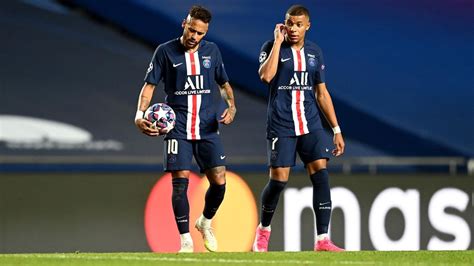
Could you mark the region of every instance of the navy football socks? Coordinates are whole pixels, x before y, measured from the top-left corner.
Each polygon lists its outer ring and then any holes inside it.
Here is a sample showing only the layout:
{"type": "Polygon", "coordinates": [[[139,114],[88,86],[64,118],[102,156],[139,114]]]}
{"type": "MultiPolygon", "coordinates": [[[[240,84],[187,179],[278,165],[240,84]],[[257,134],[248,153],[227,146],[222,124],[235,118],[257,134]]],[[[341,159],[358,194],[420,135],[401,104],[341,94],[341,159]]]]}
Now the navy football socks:
{"type": "Polygon", "coordinates": [[[212,219],[216,213],[224,198],[226,185],[225,184],[221,185],[213,184],[211,183],[206,193],[205,198],[205,204],[203,214],[204,217],[208,219],[212,219]]]}
{"type": "Polygon", "coordinates": [[[329,181],[329,174],[326,168],[319,171],[311,175],[310,178],[313,185],[313,208],[316,216],[316,220],[317,234],[325,234],[328,232],[328,228],[331,214],[332,205],[330,192],[329,181]]]}
{"type": "Polygon", "coordinates": [[[261,211],[261,222],[262,226],[266,227],[270,225],[275,210],[277,206],[280,194],[286,186],[287,182],[283,182],[271,179],[270,179],[265,187],[262,192],[261,199],[262,204],[261,211]]]}
{"type": "Polygon", "coordinates": [[[173,178],[172,181],[173,188],[172,197],[172,202],[173,210],[178,229],[180,234],[189,233],[189,204],[187,194],[187,190],[189,182],[187,178],[173,178]]]}

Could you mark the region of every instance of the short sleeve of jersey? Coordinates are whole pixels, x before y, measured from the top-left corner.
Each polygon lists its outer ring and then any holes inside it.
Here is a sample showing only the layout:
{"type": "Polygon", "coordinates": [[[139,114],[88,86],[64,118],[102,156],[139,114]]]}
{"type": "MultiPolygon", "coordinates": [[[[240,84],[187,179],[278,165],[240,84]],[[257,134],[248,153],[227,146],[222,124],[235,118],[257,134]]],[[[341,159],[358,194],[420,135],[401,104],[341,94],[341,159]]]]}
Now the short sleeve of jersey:
{"type": "Polygon", "coordinates": [[[220,51],[216,45],[215,49],[216,49],[217,58],[215,72],[215,79],[218,84],[218,85],[222,85],[229,81],[229,79],[225,70],[225,69],[222,57],[220,51]]]}
{"type": "Polygon", "coordinates": [[[316,84],[325,83],[325,66],[323,54],[321,49],[317,49],[319,50],[318,63],[315,75],[315,80],[316,84]]]}
{"type": "Polygon", "coordinates": [[[159,45],[161,46],[158,46],[154,53],[151,61],[146,73],[144,80],[145,82],[150,83],[156,85],[159,83],[162,77],[162,72],[165,67],[165,54],[163,45],[159,45]]]}
{"type": "Polygon", "coordinates": [[[266,41],[262,46],[260,51],[259,60],[260,65],[262,65],[268,57],[271,50],[273,46],[273,41],[266,41]]]}

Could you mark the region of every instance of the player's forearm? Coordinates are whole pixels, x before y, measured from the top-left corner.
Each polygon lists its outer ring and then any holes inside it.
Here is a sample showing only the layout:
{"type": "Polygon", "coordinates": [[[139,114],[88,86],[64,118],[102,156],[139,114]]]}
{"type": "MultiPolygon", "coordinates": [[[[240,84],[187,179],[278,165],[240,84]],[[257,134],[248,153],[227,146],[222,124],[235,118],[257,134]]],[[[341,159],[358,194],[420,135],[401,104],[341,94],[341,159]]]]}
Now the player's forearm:
{"type": "Polygon", "coordinates": [[[259,75],[261,80],[269,84],[276,74],[278,66],[279,55],[280,53],[281,43],[275,42],[274,42],[273,46],[268,58],[267,59],[261,66],[259,70],[259,75]]]}
{"type": "Polygon", "coordinates": [[[229,83],[227,82],[221,86],[220,87],[221,96],[227,104],[229,108],[235,108],[235,102],[234,97],[233,90],[229,83]]]}
{"type": "Polygon", "coordinates": [[[145,111],[149,106],[151,102],[153,94],[155,87],[155,85],[147,83],[145,83],[144,86],[143,86],[139,96],[137,110],[141,111],[145,111]]]}
{"type": "Polygon", "coordinates": [[[338,126],[338,123],[333,103],[330,95],[327,91],[322,93],[318,93],[317,98],[317,100],[318,104],[326,119],[332,128],[338,126]]]}

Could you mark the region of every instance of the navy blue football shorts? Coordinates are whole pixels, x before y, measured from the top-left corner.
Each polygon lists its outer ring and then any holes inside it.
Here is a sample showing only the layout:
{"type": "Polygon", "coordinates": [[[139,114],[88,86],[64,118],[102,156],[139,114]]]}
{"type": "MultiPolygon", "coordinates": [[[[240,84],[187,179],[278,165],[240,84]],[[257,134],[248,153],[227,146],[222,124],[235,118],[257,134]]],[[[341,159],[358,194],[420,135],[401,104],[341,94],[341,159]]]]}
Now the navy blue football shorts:
{"type": "Polygon", "coordinates": [[[317,130],[301,136],[277,137],[267,140],[267,147],[268,165],[273,168],[280,167],[291,167],[295,165],[296,161],[296,153],[297,153],[305,166],[309,163],[319,159],[329,159],[332,153],[333,147],[332,141],[330,135],[322,129],[321,130],[317,130]]]}
{"type": "Polygon", "coordinates": [[[192,160],[193,154],[202,174],[206,170],[216,167],[226,165],[225,156],[220,138],[212,138],[208,139],[197,140],[175,139],[165,139],[164,144],[164,159],[163,166],[165,171],[190,170],[192,165],[192,160]]]}

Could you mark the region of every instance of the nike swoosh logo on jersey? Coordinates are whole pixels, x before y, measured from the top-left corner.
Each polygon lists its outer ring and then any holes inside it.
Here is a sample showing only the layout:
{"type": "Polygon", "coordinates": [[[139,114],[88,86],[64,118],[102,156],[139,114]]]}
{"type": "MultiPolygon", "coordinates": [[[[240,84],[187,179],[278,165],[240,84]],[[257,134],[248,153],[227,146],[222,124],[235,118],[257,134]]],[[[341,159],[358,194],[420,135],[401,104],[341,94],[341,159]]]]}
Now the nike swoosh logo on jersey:
{"type": "Polygon", "coordinates": [[[176,67],[181,65],[182,63],[183,65],[182,61],[181,63],[175,64],[173,64],[173,67],[176,67]]]}
{"type": "Polygon", "coordinates": [[[226,156],[220,156],[221,161],[222,160],[225,159],[226,156]]]}
{"type": "Polygon", "coordinates": [[[281,62],[285,62],[291,59],[292,58],[284,58],[286,59],[282,58],[281,57],[281,62]]]}

